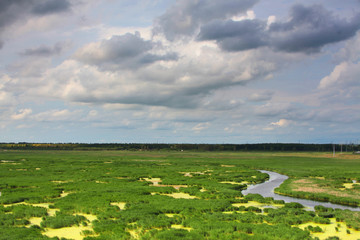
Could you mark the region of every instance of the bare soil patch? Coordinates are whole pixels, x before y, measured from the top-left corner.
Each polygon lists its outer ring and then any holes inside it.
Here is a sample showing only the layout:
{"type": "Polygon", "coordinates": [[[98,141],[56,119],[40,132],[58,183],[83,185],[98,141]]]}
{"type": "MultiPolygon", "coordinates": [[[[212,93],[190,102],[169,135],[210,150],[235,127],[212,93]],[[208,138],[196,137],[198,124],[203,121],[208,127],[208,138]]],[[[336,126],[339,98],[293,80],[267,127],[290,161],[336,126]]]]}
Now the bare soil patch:
{"type": "Polygon", "coordinates": [[[327,193],[327,194],[336,196],[341,197],[349,197],[351,198],[360,199],[360,195],[358,191],[348,192],[344,192],[343,190],[334,188],[321,186],[314,181],[310,179],[300,179],[293,181],[291,185],[292,191],[299,192],[320,193],[327,193]]]}

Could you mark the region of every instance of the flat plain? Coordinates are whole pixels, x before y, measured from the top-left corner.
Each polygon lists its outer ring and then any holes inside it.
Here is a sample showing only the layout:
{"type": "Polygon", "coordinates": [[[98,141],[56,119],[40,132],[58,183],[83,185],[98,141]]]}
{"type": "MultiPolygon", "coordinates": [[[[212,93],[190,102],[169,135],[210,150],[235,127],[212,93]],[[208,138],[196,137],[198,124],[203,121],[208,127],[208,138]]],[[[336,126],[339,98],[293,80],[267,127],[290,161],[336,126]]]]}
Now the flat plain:
{"type": "Polygon", "coordinates": [[[171,151],[62,151],[12,150],[0,152],[0,239],[83,239],[88,240],[109,239],[332,239],[360,239],[360,213],[351,211],[318,207],[311,211],[298,204],[286,203],[254,194],[243,196],[240,192],[249,185],[264,182],[269,176],[256,170],[270,170],[290,176],[276,191],[280,194],[353,206],[360,206],[360,156],[349,153],[337,154],[334,158],[331,153],[307,152],[219,152],[171,151]]]}

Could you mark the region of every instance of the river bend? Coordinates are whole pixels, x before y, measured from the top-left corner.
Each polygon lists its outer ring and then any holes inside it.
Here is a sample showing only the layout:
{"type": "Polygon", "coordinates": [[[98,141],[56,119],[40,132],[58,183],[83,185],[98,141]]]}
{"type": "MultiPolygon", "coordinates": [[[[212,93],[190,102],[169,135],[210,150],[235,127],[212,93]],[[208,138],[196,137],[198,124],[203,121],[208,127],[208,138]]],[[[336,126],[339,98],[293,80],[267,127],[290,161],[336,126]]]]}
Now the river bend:
{"type": "Polygon", "coordinates": [[[288,176],[280,174],[275,172],[260,170],[260,172],[269,174],[269,180],[263,183],[254,185],[250,185],[247,189],[242,191],[242,195],[246,195],[250,193],[255,194],[259,194],[265,197],[271,197],[277,200],[283,200],[286,202],[296,202],[301,204],[306,207],[313,209],[316,205],[321,205],[325,207],[343,209],[348,209],[354,211],[360,211],[360,207],[355,207],[347,206],[326,202],[322,202],[310,200],[301,199],[292,197],[284,196],[274,193],[274,189],[280,186],[288,177],[288,176]]]}

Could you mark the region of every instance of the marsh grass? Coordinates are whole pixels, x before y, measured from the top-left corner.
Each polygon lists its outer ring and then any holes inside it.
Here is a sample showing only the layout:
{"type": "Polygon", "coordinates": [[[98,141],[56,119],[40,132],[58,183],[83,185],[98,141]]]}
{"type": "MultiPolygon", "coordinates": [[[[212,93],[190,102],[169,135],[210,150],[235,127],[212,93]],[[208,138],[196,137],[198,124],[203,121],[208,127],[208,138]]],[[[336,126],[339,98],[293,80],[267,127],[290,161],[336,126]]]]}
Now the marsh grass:
{"type": "Polygon", "coordinates": [[[308,228],[302,228],[302,224],[313,225],[332,222],[335,217],[339,222],[338,233],[345,233],[351,236],[357,236],[360,225],[360,216],[356,212],[337,210],[308,211],[295,204],[286,204],[258,195],[241,196],[241,191],[249,184],[261,183],[269,177],[255,169],[273,170],[291,177],[280,189],[287,190],[289,195],[300,193],[304,196],[310,193],[313,198],[324,197],[347,204],[358,204],[359,200],[355,197],[359,190],[355,184],[353,188],[342,189],[354,180],[359,181],[360,163],[360,156],[343,155],[332,158],[330,154],[319,153],[229,152],[173,152],[99,151],[0,151],[0,192],[0,230],[4,239],[48,239],[54,237],[92,240],[99,239],[267,239],[311,239],[318,234],[308,228]],[[311,191],[295,191],[299,187],[305,188],[307,184],[326,189],[326,193],[311,191]],[[76,237],[67,235],[64,232],[76,232],[76,237]],[[334,191],[344,195],[334,195],[334,191]]]}

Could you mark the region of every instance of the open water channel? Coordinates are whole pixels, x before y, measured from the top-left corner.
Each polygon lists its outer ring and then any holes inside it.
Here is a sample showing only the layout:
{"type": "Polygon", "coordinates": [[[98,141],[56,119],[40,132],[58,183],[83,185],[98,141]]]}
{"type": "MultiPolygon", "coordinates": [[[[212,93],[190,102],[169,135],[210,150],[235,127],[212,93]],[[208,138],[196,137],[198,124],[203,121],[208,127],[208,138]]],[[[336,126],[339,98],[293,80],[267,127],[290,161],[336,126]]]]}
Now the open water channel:
{"type": "Polygon", "coordinates": [[[286,202],[296,202],[301,204],[306,207],[313,209],[316,205],[321,205],[325,207],[343,209],[348,209],[354,211],[360,211],[360,207],[354,207],[341,205],[337,204],[333,204],[328,202],[322,202],[302,199],[284,196],[274,193],[274,189],[280,186],[288,177],[288,176],[280,174],[275,172],[260,170],[263,173],[267,173],[269,176],[269,180],[263,183],[254,185],[250,185],[247,189],[242,191],[242,195],[246,195],[250,193],[255,194],[259,194],[265,197],[271,197],[277,200],[283,200],[286,202]]]}

